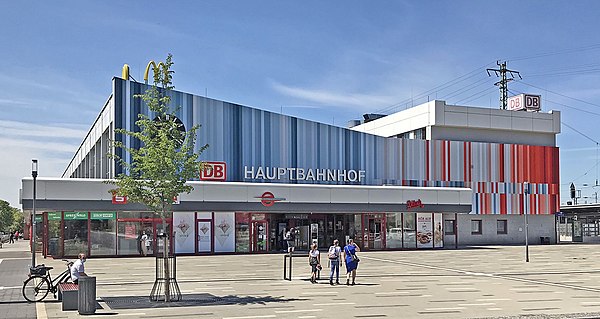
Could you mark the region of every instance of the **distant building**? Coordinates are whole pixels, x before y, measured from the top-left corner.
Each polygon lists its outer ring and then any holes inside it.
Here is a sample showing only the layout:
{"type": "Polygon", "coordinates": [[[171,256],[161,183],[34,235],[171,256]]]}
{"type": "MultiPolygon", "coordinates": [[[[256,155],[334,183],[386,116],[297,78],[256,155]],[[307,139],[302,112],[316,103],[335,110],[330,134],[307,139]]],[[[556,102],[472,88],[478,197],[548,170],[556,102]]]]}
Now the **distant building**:
{"type": "MultiPolygon", "coordinates": [[[[175,254],[239,253],[283,251],[286,247],[285,233],[292,227],[296,232],[294,239],[297,249],[306,249],[315,240],[320,247],[328,247],[334,239],[354,238],[364,250],[451,248],[459,245],[515,244],[524,242],[522,213],[530,213],[530,242],[556,241],[554,213],[559,211],[559,153],[555,141],[560,129],[560,112],[541,113],[446,105],[444,101],[434,101],[386,116],[370,114],[364,123],[346,129],[174,90],[172,94],[173,107],[180,106],[177,115],[186,128],[199,124],[198,145],[209,144],[201,159],[213,164],[215,169],[199,172],[198,180],[189,182],[196,188],[191,194],[182,194],[174,206],[175,211],[169,220],[175,254]],[[523,186],[526,181],[531,187],[526,197],[523,186]]],[[[148,114],[148,109],[135,95],[147,90],[146,84],[114,78],[112,93],[61,178],[38,180],[38,198],[36,205],[42,227],[38,227],[45,255],[72,256],[83,250],[93,256],[134,255],[142,253],[139,242],[141,231],[152,236],[161,230],[159,220],[141,206],[110,195],[102,179],[112,179],[123,170],[107,153],[115,152],[129,161],[128,155],[111,148],[109,140],[118,140],[132,147],[140,147],[137,143],[114,133],[117,128],[133,130],[138,113],[148,114]]],[[[23,178],[22,201],[25,211],[32,207],[31,178],[23,178]]],[[[160,248],[151,240],[150,254],[160,248]]]]}

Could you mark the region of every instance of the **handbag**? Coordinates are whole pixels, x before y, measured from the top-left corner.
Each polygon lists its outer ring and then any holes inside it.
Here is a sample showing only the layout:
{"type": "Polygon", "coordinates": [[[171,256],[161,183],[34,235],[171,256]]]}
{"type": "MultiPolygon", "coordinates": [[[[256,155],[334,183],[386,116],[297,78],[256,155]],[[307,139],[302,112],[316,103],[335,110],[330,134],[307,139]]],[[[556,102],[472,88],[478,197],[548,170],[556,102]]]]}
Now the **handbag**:
{"type": "Polygon", "coordinates": [[[360,260],[354,253],[352,256],[351,254],[352,261],[353,261],[358,263],[360,260]]]}

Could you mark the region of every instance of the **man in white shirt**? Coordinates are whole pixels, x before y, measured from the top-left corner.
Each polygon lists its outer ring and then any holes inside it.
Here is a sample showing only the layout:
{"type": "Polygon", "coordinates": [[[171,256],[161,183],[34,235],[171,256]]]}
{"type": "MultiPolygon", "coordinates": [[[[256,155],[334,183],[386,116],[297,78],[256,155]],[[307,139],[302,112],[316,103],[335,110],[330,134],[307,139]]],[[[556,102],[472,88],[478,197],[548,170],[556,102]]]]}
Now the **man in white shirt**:
{"type": "Polygon", "coordinates": [[[337,239],[335,239],[332,246],[331,245],[328,252],[328,256],[330,263],[330,285],[334,285],[333,281],[334,271],[336,274],[336,284],[340,285],[339,284],[339,271],[341,251],[342,250],[337,239]]]}
{"type": "Polygon", "coordinates": [[[84,264],[86,260],[86,256],[83,252],[78,255],[79,259],[78,260],[74,262],[70,269],[71,277],[73,283],[78,284],[78,281],[81,276],[87,276],[85,273],[84,264]]]}

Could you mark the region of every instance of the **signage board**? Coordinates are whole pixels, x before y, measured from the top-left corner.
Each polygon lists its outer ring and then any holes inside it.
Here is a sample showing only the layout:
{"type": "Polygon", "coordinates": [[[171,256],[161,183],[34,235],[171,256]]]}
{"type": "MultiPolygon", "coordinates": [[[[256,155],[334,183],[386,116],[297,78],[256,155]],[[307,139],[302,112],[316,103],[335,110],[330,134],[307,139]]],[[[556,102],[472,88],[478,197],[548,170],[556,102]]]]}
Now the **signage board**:
{"type": "Polygon", "coordinates": [[[88,218],[88,213],[86,212],[65,212],[64,215],[64,219],[67,220],[87,220],[88,218]]]}
{"type": "Polygon", "coordinates": [[[54,221],[58,220],[59,222],[62,218],[62,216],[61,212],[48,212],[47,215],[48,220],[50,221],[54,221]]]}
{"type": "Polygon", "coordinates": [[[96,220],[115,220],[116,218],[116,212],[91,212],[91,219],[96,220]]]}
{"type": "Polygon", "coordinates": [[[507,108],[508,110],[512,110],[516,111],[520,110],[535,111],[539,111],[541,108],[541,95],[522,94],[518,94],[520,95],[513,96],[508,99],[507,108]]]}
{"type": "Polygon", "coordinates": [[[200,170],[200,174],[199,179],[206,181],[226,181],[227,177],[227,166],[225,162],[203,162],[204,166],[204,169],[200,170]]]}

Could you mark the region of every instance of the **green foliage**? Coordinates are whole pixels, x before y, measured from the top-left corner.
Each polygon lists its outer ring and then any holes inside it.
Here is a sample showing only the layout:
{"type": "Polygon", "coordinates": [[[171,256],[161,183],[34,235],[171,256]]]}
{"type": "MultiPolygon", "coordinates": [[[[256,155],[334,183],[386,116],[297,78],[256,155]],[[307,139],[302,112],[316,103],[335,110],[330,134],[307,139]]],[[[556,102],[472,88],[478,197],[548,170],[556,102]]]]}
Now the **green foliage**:
{"type": "Polygon", "coordinates": [[[140,131],[133,132],[122,129],[115,130],[117,134],[124,134],[140,141],[141,148],[137,149],[129,147],[118,141],[113,142],[115,147],[125,150],[124,154],[131,154],[131,164],[127,163],[124,159],[112,154],[123,167],[125,173],[118,175],[115,181],[111,182],[118,187],[110,191],[122,196],[127,196],[129,201],[145,204],[152,211],[163,214],[171,211],[173,199],[181,193],[189,193],[194,187],[184,184],[189,180],[197,176],[202,166],[198,159],[200,155],[209,145],[200,147],[198,152],[194,152],[198,127],[197,125],[189,129],[184,134],[181,130],[181,123],[176,120],[176,110],[169,112],[169,105],[171,101],[170,92],[173,88],[172,83],[172,76],[174,72],[170,69],[173,64],[170,53],[165,61],[153,66],[154,84],[145,93],[136,97],[142,99],[151,111],[150,116],[143,114],[139,114],[136,124],[140,131]]]}
{"type": "Polygon", "coordinates": [[[0,231],[7,232],[5,233],[13,232],[16,230],[22,231],[24,226],[23,213],[18,209],[10,206],[9,203],[3,200],[0,200],[0,231]]]}

